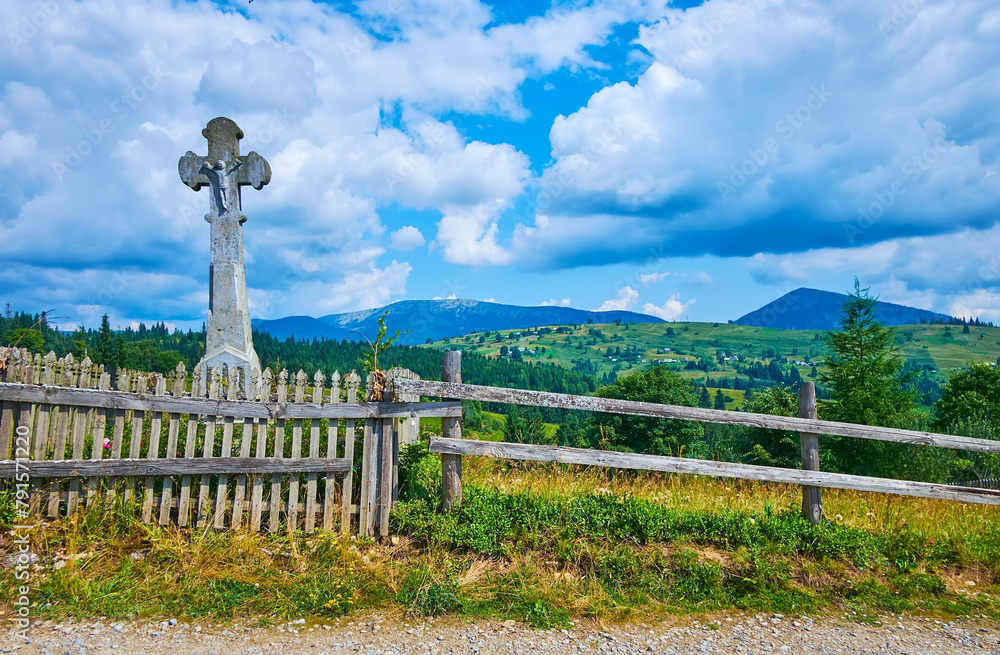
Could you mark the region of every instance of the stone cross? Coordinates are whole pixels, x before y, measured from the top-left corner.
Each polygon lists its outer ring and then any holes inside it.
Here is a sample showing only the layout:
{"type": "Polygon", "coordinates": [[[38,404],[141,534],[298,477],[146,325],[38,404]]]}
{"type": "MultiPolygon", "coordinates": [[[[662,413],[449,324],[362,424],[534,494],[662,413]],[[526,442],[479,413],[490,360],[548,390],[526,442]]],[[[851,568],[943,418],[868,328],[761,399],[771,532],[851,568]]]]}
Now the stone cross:
{"type": "Polygon", "coordinates": [[[203,187],[210,187],[210,212],[204,218],[211,226],[210,292],[205,355],[196,367],[201,370],[202,392],[210,369],[215,366],[242,369],[245,396],[252,399],[256,391],[250,388],[252,380],[260,379],[260,363],[253,347],[247,299],[241,225],[247,220],[241,209],[241,187],[249,185],[259,190],[270,181],[271,171],[268,162],[254,151],[241,158],[238,144],[244,135],[235,122],[220,116],[210,121],[201,134],[208,139],[208,156],[200,156],[189,150],[178,162],[180,180],[197,192],[203,187]]]}

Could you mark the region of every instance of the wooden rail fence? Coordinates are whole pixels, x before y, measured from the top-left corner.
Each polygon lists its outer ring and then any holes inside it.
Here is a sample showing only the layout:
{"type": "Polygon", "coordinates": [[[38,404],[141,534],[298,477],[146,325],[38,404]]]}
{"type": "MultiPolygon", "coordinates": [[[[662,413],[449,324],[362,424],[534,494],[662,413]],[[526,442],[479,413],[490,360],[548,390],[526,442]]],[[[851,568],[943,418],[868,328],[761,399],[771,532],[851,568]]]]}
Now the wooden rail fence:
{"type": "MultiPolygon", "coordinates": [[[[199,397],[198,371],[189,383],[182,364],[168,376],[118,371],[117,382],[130,391],[110,390],[111,374],[68,356],[58,361],[52,353],[43,358],[21,354],[0,360],[0,438],[0,479],[12,479],[25,514],[53,517],[85,507],[131,500],[140,505],[142,522],[202,527],[265,530],[350,530],[354,513],[362,535],[387,534],[389,509],[395,496],[398,443],[416,440],[419,417],[460,417],[462,404],[411,401],[412,395],[395,394],[386,402],[364,402],[359,398],[360,376],[353,372],[343,378],[336,371],[329,379],[319,370],[310,381],[302,370],[291,379],[287,371],[263,372],[258,400],[238,399],[242,383],[221,369],[212,370],[205,397],[199,397]],[[353,488],[357,421],[365,422],[360,491],[353,488]]],[[[387,379],[417,381],[414,373],[394,368],[387,379]]]]}
{"type": "Polygon", "coordinates": [[[444,353],[445,370],[451,370],[451,378],[441,382],[420,380],[397,380],[394,387],[397,391],[451,399],[472,400],[708,422],[750,427],[798,431],[801,438],[803,466],[801,470],[681,458],[541,445],[502,443],[462,439],[460,426],[440,438],[431,438],[429,450],[442,454],[444,507],[449,508],[461,499],[461,456],[470,455],[522,460],[560,462],[790,483],[803,485],[803,515],[815,525],[822,517],[820,487],[849,489],[987,504],[1000,505],[999,490],[839,474],[819,471],[818,435],[825,434],[1000,454],[1000,442],[958,436],[816,420],[815,386],[810,382],[804,383],[799,392],[799,417],[786,417],[525,390],[461,384],[459,351],[444,353]]]}

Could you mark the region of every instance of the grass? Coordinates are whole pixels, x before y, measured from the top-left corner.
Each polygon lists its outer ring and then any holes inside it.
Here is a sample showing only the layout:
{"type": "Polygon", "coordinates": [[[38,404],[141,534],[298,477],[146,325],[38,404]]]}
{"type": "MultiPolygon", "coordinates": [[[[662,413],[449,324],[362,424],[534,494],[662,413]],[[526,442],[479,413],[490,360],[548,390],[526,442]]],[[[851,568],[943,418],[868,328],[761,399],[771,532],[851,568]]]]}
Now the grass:
{"type": "MultiPolygon", "coordinates": [[[[912,610],[940,615],[981,614],[1000,618],[995,581],[1000,569],[1000,531],[997,508],[824,489],[825,522],[815,528],[798,517],[798,487],[675,475],[616,473],[604,469],[465,458],[466,495],[459,511],[446,516],[437,511],[436,496],[440,478],[440,460],[415,448],[402,456],[401,487],[405,496],[392,516],[393,538],[384,542],[326,534],[259,535],[247,532],[216,532],[141,525],[134,507],[85,510],[70,519],[37,524],[32,547],[44,564],[32,576],[33,615],[57,619],[69,616],[120,619],[169,616],[268,623],[302,616],[325,620],[371,607],[428,616],[444,614],[519,620],[538,627],[561,626],[581,617],[617,622],[676,614],[739,610],[802,613],[844,609],[871,616],[912,610]]],[[[9,589],[14,572],[5,569],[0,576],[9,589]]]]}
{"type": "MultiPolygon", "coordinates": [[[[501,343],[491,338],[479,344],[479,335],[467,335],[434,342],[426,347],[438,348],[458,346],[465,350],[491,356],[498,355],[501,346],[537,351],[535,355],[525,354],[524,361],[550,363],[570,368],[582,359],[594,365],[598,375],[617,369],[619,375],[626,375],[649,366],[654,360],[708,358],[714,362],[717,351],[738,355],[741,361],[771,359],[773,353],[792,361],[819,362],[827,352],[822,330],[788,330],[727,324],[685,322],[681,323],[615,324],[565,326],[563,334],[552,331],[542,335],[538,329],[503,330],[501,343]],[[607,354],[608,346],[623,349],[637,347],[646,365],[611,361],[607,354]]],[[[973,361],[995,362],[1000,355],[1000,328],[970,326],[970,332],[964,335],[961,326],[919,324],[894,327],[903,356],[919,365],[937,369],[932,376],[939,384],[946,381],[948,373],[973,361]]],[[[683,363],[665,364],[686,378],[704,380],[706,373],[698,370],[685,370],[683,363]]],[[[735,366],[724,362],[718,370],[707,374],[712,379],[736,376],[735,366]]],[[[805,380],[811,371],[811,366],[800,366],[799,373],[805,380]]]]}

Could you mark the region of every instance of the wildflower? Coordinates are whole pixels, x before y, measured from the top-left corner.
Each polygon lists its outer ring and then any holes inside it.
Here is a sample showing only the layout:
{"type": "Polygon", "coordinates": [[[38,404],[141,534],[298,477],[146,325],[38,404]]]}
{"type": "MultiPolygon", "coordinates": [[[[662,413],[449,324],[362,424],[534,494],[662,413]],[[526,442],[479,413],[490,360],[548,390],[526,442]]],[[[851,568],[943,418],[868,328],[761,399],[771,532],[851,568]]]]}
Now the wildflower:
{"type": "Polygon", "coordinates": [[[111,447],[111,442],[109,438],[105,437],[103,440],[103,448],[106,449],[110,449],[111,447]]]}

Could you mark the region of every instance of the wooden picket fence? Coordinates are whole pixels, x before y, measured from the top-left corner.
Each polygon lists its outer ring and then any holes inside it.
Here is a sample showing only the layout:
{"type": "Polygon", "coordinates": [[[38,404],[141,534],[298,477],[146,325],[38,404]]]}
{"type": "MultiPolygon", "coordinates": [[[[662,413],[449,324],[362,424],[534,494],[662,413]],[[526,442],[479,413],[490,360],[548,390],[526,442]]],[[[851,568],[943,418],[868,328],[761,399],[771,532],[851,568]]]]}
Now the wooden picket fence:
{"type": "MultiPolygon", "coordinates": [[[[258,384],[259,398],[241,401],[239,371],[212,370],[202,398],[197,368],[190,382],[182,364],[167,376],[119,370],[115,376],[118,389],[111,389],[111,375],[89,361],[0,351],[0,478],[11,478],[28,499],[21,508],[22,515],[54,518],[86,506],[136,503],[143,521],[169,525],[260,530],[351,530],[355,513],[361,535],[387,534],[389,509],[397,491],[398,445],[416,440],[421,416],[461,416],[461,403],[413,403],[413,395],[395,395],[382,402],[366,402],[358,373],[325,375],[318,370],[310,381],[302,370],[292,377],[285,369],[275,376],[267,368],[258,384]],[[360,489],[354,485],[356,432],[363,422],[363,452],[360,489]]],[[[416,381],[416,374],[396,368],[386,377],[416,381]]]]}

